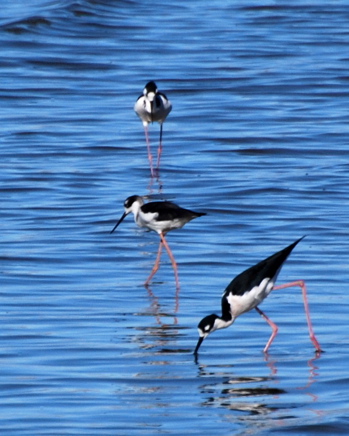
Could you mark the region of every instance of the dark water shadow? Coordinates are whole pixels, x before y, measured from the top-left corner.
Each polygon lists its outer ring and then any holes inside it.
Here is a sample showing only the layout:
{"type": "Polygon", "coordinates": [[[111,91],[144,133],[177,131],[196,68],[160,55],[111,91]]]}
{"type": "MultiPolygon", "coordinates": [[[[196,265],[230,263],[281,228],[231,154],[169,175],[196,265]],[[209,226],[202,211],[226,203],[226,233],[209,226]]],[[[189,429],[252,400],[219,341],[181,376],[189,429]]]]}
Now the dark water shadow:
{"type": "Polygon", "coordinates": [[[156,354],[171,353],[182,353],[183,351],[173,347],[180,335],[182,330],[186,328],[178,325],[178,320],[177,315],[179,308],[179,291],[176,289],[173,299],[173,310],[168,310],[168,298],[163,297],[167,301],[162,302],[162,298],[156,295],[151,287],[147,284],[146,288],[149,301],[149,306],[140,311],[135,313],[136,316],[146,318],[152,317],[155,323],[149,322],[149,320],[141,326],[133,327],[136,332],[132,339],[137,343],[142,350],[154,350],[151,352],[156,354]]]}
{"type": "MultiPolygon", "coordinates": [[[[311,398],[311,403],[316,403],[319,399],[317,395],[309,391],[309,388],[316,383],[318,376],[318,366],[314,363],[321,358],[321,354],[317,354],[306,362],[309,370],[306,384],[290,388],[289,384],[284,388],[285,382],[278,374],[278,360],[267,355],[264,356],[265,367],[268,369],[269,375],[260,376],[256,375],[244,376],[238,375],[239,369],[239,364],[225,364],[209,365],[200,363],[198,357],[193,357],[197,366],[197,377],[204,382],[198,386],[200,396],[205,397],[200,405],[207,406],[222,407],[229,410],[239,412],[246,412],[250,415],[264,415],[284,409],[287,400],[280,401],[280,397],[285,395],[292,394],[296,391],[304,391],[304,395],[311,398]]],[[[315,415],[321,416],[322,411],[312,406],[312,410],[315,415]]],[[[309,399],[304,399],[304,403],[309,403],[309,399]]],[[[295,407],[288,404],[290,408],[295,407]]]]}

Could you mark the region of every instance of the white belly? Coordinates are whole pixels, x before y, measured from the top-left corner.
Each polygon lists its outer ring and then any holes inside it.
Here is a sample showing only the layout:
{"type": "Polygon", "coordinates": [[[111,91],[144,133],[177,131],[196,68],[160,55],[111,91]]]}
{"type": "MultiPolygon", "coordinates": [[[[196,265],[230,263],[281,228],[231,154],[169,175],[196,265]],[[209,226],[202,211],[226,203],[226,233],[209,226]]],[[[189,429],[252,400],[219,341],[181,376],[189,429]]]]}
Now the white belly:
{"type": "Polygon", "coordinates": [[[158,233],[160,233],[164,231],[167,232],[171,230],[181,228],[185,223],[184,221],[173,219],[175,220],[161,221],[157,221],[156,219],[158,215],[157,213],[149,213],[145,214],[139,214],[135,219],[136,224],[141,227],[145,227],[150,229],[158,233]]]}
{"type": "Polygon", "coordinates": [[[231,315],[235,318],[244,313],[249,311],[253,309],[257,306],[269,295],[273,288],[274,284],[275,283],[268,278],[264,278],[259,285],[246,292],[242,295],[235,295],[229,294],[227,297],[230,307],[231,315]]]}

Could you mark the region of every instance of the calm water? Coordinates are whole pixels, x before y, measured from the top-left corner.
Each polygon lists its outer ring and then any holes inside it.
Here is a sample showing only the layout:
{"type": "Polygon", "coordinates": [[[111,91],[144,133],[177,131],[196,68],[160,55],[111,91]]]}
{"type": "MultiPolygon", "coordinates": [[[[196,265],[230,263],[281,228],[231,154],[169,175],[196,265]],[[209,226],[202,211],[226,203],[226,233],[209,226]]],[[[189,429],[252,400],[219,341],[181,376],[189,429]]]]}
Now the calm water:
{"type": "MultiPolygon", "coordinates": [[[[12,435],[292,435],[348,434],[349,418],[348,334],[349,190],[349,54],[348,49],[349,7],[346,1],[315,2],[225,1],[210,3],[202,0],[162,2],[158,1],[2,0],[0,23],[1,53],[1,108],[1,323],[0,420],[1,434],[12,435]],[[220,294],[235,275],[303,235],[308,235],[297,247],[279,275],[279,283],[303,278],[307,282],[314,329],[325,352],[317,359],[307,333],[300,289],[294,288],[274,293],[261,307],[281,327],[268,357],[261,352],[270,334],[269,326],[254,312],[241,316],[231,328],[215,333],[204,342],[196,364],[192,355],[197,339],[197,322],[205,315],[220,310],[220,294]],[[208,214],[167,237],[178,263],[181,289],[176,293],[173,271],[166,254],[149,290],[142,286],[153,265],[158,247],[158,235],[138,229],[130,216],[111,236],[109,232],[123,211],[123,200],[133,193],[167,199],[208,214]],[[170,98],[174,107],[164,126],[164,149],[159,180],[151,181],[142,125],[132,107],[147,81],[153,79],[170,98]]],[[[160,128],[153,124],[150,133],[155,152],[160,128]]]]}

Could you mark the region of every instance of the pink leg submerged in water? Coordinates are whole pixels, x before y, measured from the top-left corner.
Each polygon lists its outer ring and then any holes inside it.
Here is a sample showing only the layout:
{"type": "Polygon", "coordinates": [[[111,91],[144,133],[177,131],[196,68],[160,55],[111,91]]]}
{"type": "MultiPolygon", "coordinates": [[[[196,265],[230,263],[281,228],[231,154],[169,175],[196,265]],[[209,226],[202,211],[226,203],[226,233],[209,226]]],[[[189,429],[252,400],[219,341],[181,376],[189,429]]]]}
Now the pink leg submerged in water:
{"type": "MultiPolygon", "coordinates": [[[[290,287],[298,286],[301,288],[303,297],[304,305],[308,327],[309,333],[310,338],[317,352],[322,352],[321,347],[314,333],[310,316],[309,306],[308,302],[306,286],[304,280],[299,280],[282,285],[274,286],[273,291],[283,289],[290,287]]],[[[267,353],[270,346],[278,332],[278,328],[276,324],[267,317],[264,312],[262,312],[257,306],[256,308],[257,312],[265,319],[272,329],[272,334],[269,339],[263,351],[267,353]]]]}
{"type": "Polygon", "coordinates": [[[162,247],[164,246],[170,258],[174,271],[176,283],[176,288],[178,291],[180,287],[179,283],[178,270],[177,264],[166,240],[164,235],[161,232],[159,235],[161,240],[160,241],[157,257],[153,268],[148,278],[145,283],[145,285],[148,285],[153,276],[155,275],[159,268],[160,264],[160,260],[162,251],[162,247]]]}

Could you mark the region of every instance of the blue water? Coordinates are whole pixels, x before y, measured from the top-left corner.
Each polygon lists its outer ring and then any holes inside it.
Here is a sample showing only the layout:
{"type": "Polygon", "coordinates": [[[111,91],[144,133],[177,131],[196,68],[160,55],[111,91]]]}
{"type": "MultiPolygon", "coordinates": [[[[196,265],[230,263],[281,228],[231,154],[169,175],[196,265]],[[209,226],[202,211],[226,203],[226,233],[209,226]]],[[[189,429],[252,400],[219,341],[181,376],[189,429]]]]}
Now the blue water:
{"type": "MultiPolygon", "coordinates": [[[[0,21],[1,63],[0,76],[1,286],[1,310],[0,433],[8,435],[259,435],[344,435],[348,433],[348,265],[349,167],[348,138],[349,58],[347,50],[349,7],[345,1],[322,2],[222,1],[217,4],[199,0],[182,2],[100,1],[7,1],[2,2],[0,21]],[[280,329],[267,357],[262,352],[271,328],[254,311],[240,317],[230,329],[218,331],[204,341],[196,363],[192,354],[198,337],[196,326],[203,316],[220,310],[220,295],[234,276],[306,234],[284,266],[277,283],[303,279],[307,283],[314,330],[325,353],[317,357],[308,336],[300,288],[275,291],[261,307],[280,329]],[[177,293],[171,263],[164,252],[160,269],[147,290],[143,285],[154,263],[158,246],[158,235],[137,228],[130,215],[112,236],[110,232],[123,211],[123,201],[132,193],[166,199],[207,214],[167,236],[178,264],[181,287],[177,293]],[[159,179],[151,180],[142,125],[132,108],[147,81],[153,79],[172,101],[173,109],[164,125],[164,147],[159,179]]],[[[150,134],[155,155],[160,127],[151,125],[150,134]]]]}

